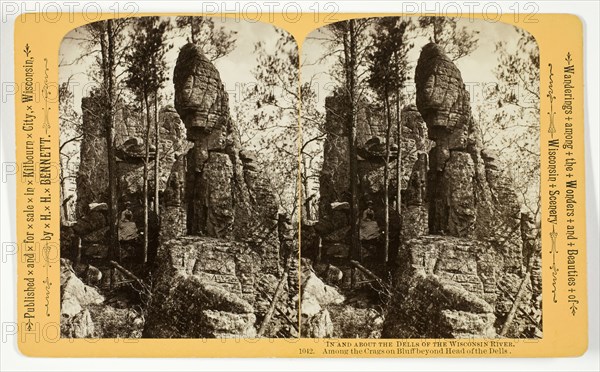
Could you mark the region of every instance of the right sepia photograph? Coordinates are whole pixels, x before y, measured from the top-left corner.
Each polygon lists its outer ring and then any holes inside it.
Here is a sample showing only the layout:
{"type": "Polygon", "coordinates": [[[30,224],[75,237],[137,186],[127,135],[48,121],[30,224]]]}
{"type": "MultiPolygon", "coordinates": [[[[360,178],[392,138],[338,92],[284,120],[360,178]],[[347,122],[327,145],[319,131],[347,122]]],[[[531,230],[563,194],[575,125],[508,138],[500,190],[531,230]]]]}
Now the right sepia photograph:
{"type": "Polygon", "coordinates": [[[303,43],[300,56],[302,141],[300,151],[302,195],[301,207],[301,336],[312,338],[542,338],[543,332],[540,225],[540,134],[539,49],[534,37],[522,29],[507,24],[476,19],[433,17],[387,17],[350,19],[318,28],[303,43]]]}

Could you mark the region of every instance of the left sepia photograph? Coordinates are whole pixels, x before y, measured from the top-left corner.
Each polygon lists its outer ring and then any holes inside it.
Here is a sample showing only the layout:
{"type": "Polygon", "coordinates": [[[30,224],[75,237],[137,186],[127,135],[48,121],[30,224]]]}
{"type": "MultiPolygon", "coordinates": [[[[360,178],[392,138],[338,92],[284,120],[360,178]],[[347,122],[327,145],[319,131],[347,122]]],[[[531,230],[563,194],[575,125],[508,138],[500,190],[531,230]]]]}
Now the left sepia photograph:
{"type": "Polygon", "coordinates": [[[299,337],[298,240],[298,47],[292,35],[271,25],[222,17],[151,17],[108,19],[74,29],[65,36],[60,47],[59,83],[61,234],[60,288],[61,334],[63,338],[293,338],[299,337]]]}

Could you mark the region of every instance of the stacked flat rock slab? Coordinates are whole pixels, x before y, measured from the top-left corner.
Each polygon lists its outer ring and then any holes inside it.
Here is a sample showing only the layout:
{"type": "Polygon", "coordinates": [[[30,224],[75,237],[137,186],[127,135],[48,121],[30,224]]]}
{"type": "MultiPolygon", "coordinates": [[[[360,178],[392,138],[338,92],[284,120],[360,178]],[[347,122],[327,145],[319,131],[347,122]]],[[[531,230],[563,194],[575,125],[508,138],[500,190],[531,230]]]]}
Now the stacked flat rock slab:
{"type": "Polygon", "coordinates": [[[185,126],[187,139],[193,144],[189,151],[176,159],[170,173],[164,195],[156,285],[144,332],[145,337],[255,337],[259,325],[269,308],[270,301],[281,274],[282,263],[278,233],[278,204],[267,178],[259,171],[254,154],[241,149],[238,130],[230,118],[228,98],[218,71],[196,46],[188,44],[181,49],[174,72],[175,107],[185,126]]]}
{"type": "MultiPolygon", "coordinates": [[[[175,109],[171,106],[167,106],[160,110],[159,119],[159,191],[164,191],[173,166],[178,157],[188,151],[191,145],[185,138],[185,128],[175,109]]],[[[143,137],[130,137],[122,143],[117,146],[119,182],[119,189],[122,195],[121,199],[136,203],[142,194],[143,186],[143,163],[145,159],[145,143],[143,137]]],[[[154,170],[156,154],[154,142],[154,130],[152,125],[150,136],[150,158],[148,169],[149,192],[152,196],[155,187],[154,170]]]]}

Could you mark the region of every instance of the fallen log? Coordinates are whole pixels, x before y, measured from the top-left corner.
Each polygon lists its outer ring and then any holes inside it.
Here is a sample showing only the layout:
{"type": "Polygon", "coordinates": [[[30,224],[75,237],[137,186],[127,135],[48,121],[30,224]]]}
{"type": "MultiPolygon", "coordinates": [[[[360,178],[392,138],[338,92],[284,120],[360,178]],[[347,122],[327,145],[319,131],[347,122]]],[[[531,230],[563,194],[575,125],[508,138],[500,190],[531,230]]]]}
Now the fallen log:
{"type": "MultiPolygon", "coordinates": [[[[517,309],[526,317],[527,317],[532,324],[534,326],[539,330],[541,331],[541,327],[539,323],[529,314],[523,309],[520,307],[517,309]]],[[[496,286],[506,295],[508,299],[514,302],[515,300],[509,292],[504,288],[503,288],[499,285],[496,286]]]]}
{"type": "Polygon", "coordinates": [[[109,262],[114,268],[118,270],[122,273],[127,277],[137,282],[143,289],[149,293],[151,293],[150,289],[142,280],[125,268],[116,262],[111,260],[109,262]]]}
{"type": "Polygon", "coordinates": [[[287,279],[287,272],[284,272],[279,282],[273,297],[271,304],[257,333],[257,337],[262,337],[271,319],[275,309],[279,297],[284,287],[284,284],[287,279]]]}
{"type": "Polygon", "coordinates": [[[528,270],[525,272],[525,276],[521,282],[520,286],[513,302],[513,304],[510,310],[499,334],[501,336],[505,336],[513,322],[518,308],[519,308],[521,300],[525,291],[528,282],[530,271],[531,265],[531,261],[528,266],[528,270]]]}
{"type": "Polygon", "coordinates": [[[384,288],[385,288],[389,289],[385,282],[375,274],[363,266],[357,261],[353,260],[350,260],[351,265],[355,268],[362,272],[375,281],[384,288]]]}
{"type": "MultiPolygon", "coordinates": [[[[275,308],[280,315],[297,331],[299,331],[298,324],[288,317],[288,315],[278,307],[276,306],[275,308]]],[[[266,297],[269,301],[273,301],[272,297],[262,289],[258,288],[258,291],[266,297]]]]}

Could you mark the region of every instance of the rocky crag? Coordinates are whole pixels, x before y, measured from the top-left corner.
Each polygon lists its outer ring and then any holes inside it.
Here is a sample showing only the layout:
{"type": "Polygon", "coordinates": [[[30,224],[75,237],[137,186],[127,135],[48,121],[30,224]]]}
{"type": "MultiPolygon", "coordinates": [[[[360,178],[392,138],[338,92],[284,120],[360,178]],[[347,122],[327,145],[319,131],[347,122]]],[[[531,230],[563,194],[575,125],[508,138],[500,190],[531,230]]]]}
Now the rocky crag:
{"type": "MultiPolygon", "coordinates": [[[[196,46],[189,44],[181,49],[174,73],[175,103],[160,110],[159,185],[154,184],[154,164],[157,152],[154,145],[150,145],[149,184],[150,196],[158,186],[160,198],[160,216],[149,215],[150,241],[157,246],[156,258],[152,264],[152,294],[148,295],[143,337],[159,338],[266,337],[292,337],[297,334],[298,277],[297,273],[297,244],[286,216],[278,215],[278,201],[266,177],[260,172],[255,155],[241,148],[238,129],[230,117],[228,97],[217,70],[196,46]],[[279,292],[274,313],[267,325],[261,327],[280,281],[284,290],[279,292]]],[[[82,101],[84,134],[81,146],[81,161],[78,179],[78,221],[62,235],[76,235],[84,241],[84,255],[106,260],[106,209],[108,182],[105,132],[98,119],[101,115],[98,97],[87,97],[82,101]]],[[[120,214],[127,204],[140,233],[143,227],[142,178],[145,155],[145,123],[125,106],[118,108],[116,118],[116,145],[120,214]]],[[[65,334],[76,334],[71,328],[65,329],[65,334]]],[[[149,137],[155,138],[152,128],[149,137]]]]}
{"type": "MultiPolygon", "coordinates": [[[[494,154],[484,148],[478,123],[473,119],[469,96],[458,68],[435,43],[423,47],[416,70],[416,104],[402,108],[400,146],[393,131],[389,189],[390,201],[390,226],[402,226],[390,231],[390,245],[397,253],[393,295],[387,309],[381,337],[396,338],[427,337],[494,337],[500,331],[523,279],[529,280],[517,317],[535,320],[533,333],[541,334],[539,250],[535,241],[535,228],[527,215],[523,214],[511,180],[505,173],[494,154]],[[397,171],[398,147],[401,155],[401,216],[396,211],[397,171]]],[[[350,268],[345,269],[349,246],[349,147],[344,117],[344,96],[334,95],[327,99],[326,137],[320,189],[319,221],[305,228],[302,249],[310,259],[320,258],[321,267],[339,266],[343,271],[339,286],[349,285],[350,268]]],[[[359,207],[361,211],[361,238],[365,266],[376,273],[383,266],[372,252],[381,249],[384,226],[383,193],[384,144],[382,120],[375,111],[366,106],[358,115],[359,207]]],[[[516,320],[508,334],[522,336],[532,324],[516,320]]]]}
{"type": "MultiPolygon", "coordinates": [[[[271,298],[285,269],[295,266],[286,260],[292,255],[294,246],[286,227],[285,216],[279,216],[277,200],[265,176],[258,170],[253,154],[241,149],[238,130],[229,113],[228,97],[217,70],[195,45],[189,44],[181,49],[174,72],[175,107],[185,126],[187,138],[194,146],[174,163],[165,191],[161,238],[154,291],[144,333],[145,337],[255,337],[271,303],[271,298]]],[[[282,310],[288,318],[296,318],[292,296],[283,294],[278,300],[282,310]]],[[[280,332],[293,334],[295,328],[290,324],[279,324],[274,320],[264,335],[273,336],[280,332]]],[[[296,276],[288,275],[291,279],[284,285],[293,289],[296,276]]],[[[296,293],[287,290],[283,293],[296,293]]]]}

